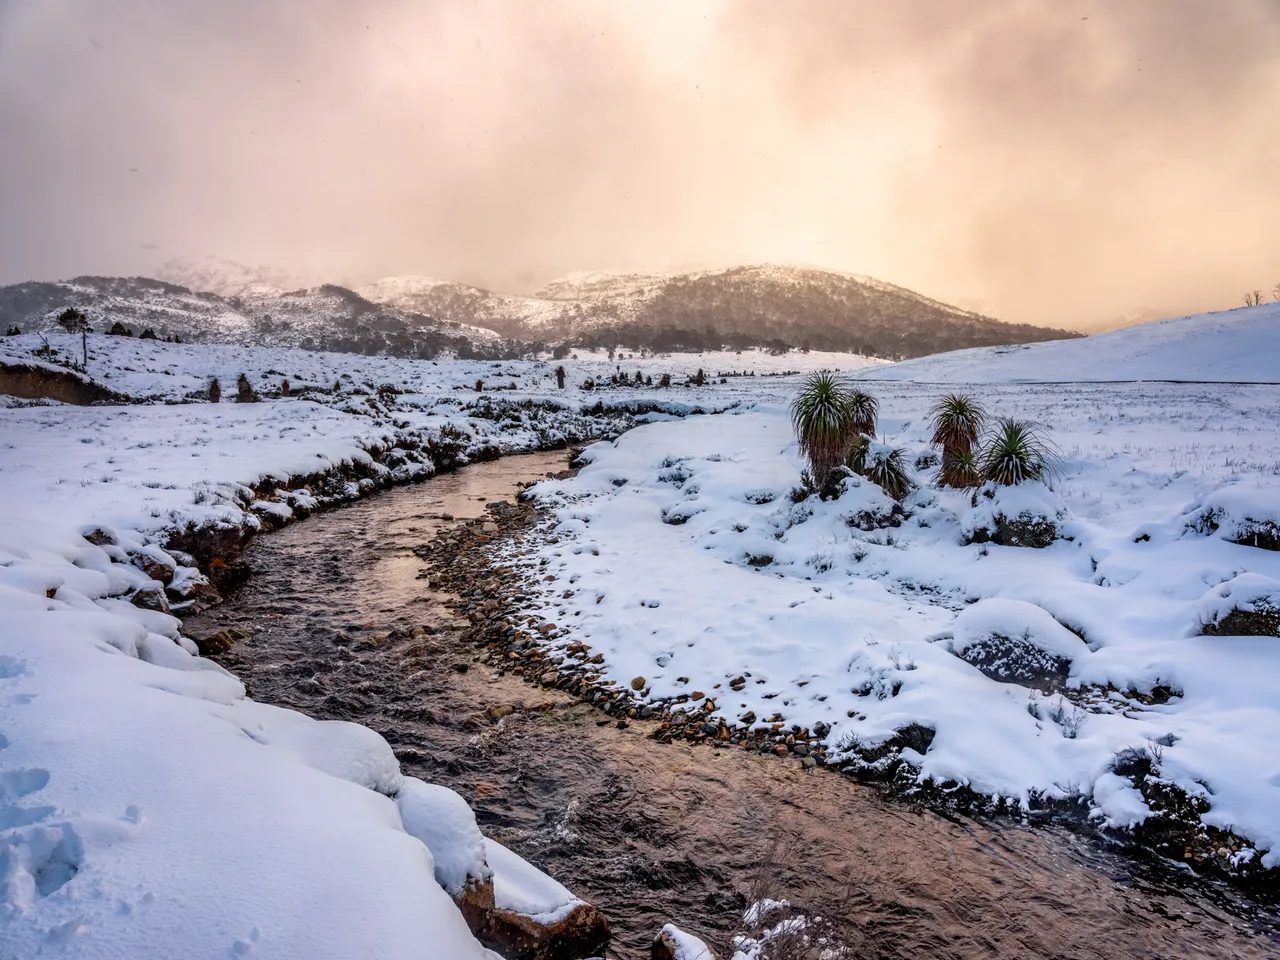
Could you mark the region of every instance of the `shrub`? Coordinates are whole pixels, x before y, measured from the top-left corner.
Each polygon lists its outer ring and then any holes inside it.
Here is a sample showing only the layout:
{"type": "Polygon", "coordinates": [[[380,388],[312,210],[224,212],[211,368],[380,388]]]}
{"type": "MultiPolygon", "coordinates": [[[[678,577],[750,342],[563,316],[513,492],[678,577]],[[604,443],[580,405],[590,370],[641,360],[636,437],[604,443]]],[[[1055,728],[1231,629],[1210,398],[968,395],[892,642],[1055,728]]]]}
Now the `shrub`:
{"type": "Polygon", "coordinates": [[[106,331],[108,335],[116,336],[133,337],[133,330],[125,326],[119,321],[115,321],[110,328],[106,331]]]}
{"type": "Polygon", "coordinates": [[[934,428],[932,442],[943,446],[944,458],[948,452],[971,452],[985,423],[985,412],[981,405],[966,395],[950,394],[939,400],[931,410],[934,428]]]}
{"type": "Polygon", "coordinates": [[[671,385],[671,377],[669,373],[665,373],[661,375],[658,385],[661,388],[669,388],[671,385]]]}
{"type": "Polygon", "coordinates": [[[477,379],[475,382],[475,392],[479,393],[483,391],[484,384],[482,379],[477,379]]]}
{"type": "Polygon", "coordinates": [[[1042,480],[1056,471],[1057,457],[1049,444],[1040,435],[1034,424],[1027,421],[1002,418],[977,458],[977,468],[981,480],[1003,485],[1014,485],[1027,480],[1042,480]]]}
{"type": "Polygon", "coordinates": [[[289,379],[283,379],[281,386],[281,397],[289,397],[291,391],[289,379]]]}
{"type": "MultiPolygon", "coordinates": [[[[139,336],[139,340],[155,340],[159,339],[153,328],[145,328],[139,336]]],[[[179,342],[176,337],[174,342],[179,342]]]]}
{"type": "Polygon", "coordinates": [[[860,432],[858,428],[860,424],[846,381],[836,374],[820,372],[809,376],[791,405],[791,414],[801,453],[809,460],[814,486],[824,491],[830,483],[834,469],[844,461],[860,432]]]}
{"type": "Polygon", "coordinates": [[[237,383],[237,389],[236,402],[243,403],[257,402],[261,399],[251,384],[246,374],[242,373],[238,376],[237,383]]]}
{"type": "Polygon", "coordinates": [[[220,403],[222,392],[219,379],[215,377],[210,380],[208,388],[208,398],[211,403],[220,403]]]}
{"type": "Polygon", "coordinates": [[[558,389],[564,389],[565,385],[566,372],[564,366],[560,364],[555,371],[555,375],[558,389]]]}
{"type": "Polygon", "coordinates": [[[863,474],[870,480],[880,486],[888,496],[896,500],[901,500],[910,491],[910,479],[903,461],[904,451],[900,448],[895,448],[883,443],[870,443],[865,446],[863,474]]]}
{"type": "Polygon", "coordinates": [[[13,325],[8,328],[6,335],[9,336],[16,336],[21,335],[21,329],[18,325],[13,325]]]}

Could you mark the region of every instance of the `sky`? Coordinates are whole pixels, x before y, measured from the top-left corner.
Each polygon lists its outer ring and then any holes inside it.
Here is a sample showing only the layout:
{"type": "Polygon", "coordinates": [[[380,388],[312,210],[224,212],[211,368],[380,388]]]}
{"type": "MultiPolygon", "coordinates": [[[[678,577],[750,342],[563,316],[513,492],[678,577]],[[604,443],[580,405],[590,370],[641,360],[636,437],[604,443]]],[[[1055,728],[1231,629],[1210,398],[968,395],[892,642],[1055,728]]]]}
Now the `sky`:
{"type": "Polygon", "coordinates": [[[170,257],[209,253],[313,282],[361,283],[392,274],[421,274],[522,293],[577,270],[683,270],[764,261],[805,263],[874,276],[1001,319],[1087,330],[1241,304],[1244,292],[1280,284],[1280,0],[769,0],[543,0],[529,3],[443,0],[0,0],[0,283],[84,274],[153,274],[170,257]]]}

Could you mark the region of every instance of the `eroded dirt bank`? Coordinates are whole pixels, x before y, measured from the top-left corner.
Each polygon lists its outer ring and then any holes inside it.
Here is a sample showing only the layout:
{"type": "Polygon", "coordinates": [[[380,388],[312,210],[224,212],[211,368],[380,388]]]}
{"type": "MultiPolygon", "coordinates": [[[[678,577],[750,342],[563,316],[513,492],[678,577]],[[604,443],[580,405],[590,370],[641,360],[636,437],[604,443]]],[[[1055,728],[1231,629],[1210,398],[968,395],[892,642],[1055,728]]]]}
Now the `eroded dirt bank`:
{"type": "Polygon", "coordinates": [[[744,905],[761,896],[786,897],[803,910],[832,919],[834,932],[856,957],[1275,957],[1280,943],[1269,919],[1227,893],[1164,883],[1068,834],[949,819],[882,799],[876,792],[827,771],[738,749],[653,741],[645,723],[626,726],[559,689],[536,686],[479,662],[476,631],[447,608],[451,597],[428,588],[432,539],[470,517],[448,555],[456,573],[480,580],[490,575],[466,569],[487,537],[485,503],[514,500],[519,484],[565,467],[562,451],[483,463],[328,512],[253,542],[243,556],[251,578],[223,604],[186,621],[195,636],[230,627],[245,634],[221,659],[262,700],[297,708],[319,718],[356,720],[381,732],[395,748],[407,772],[453,787],[472,803],[482,828],[601,906],[615,930],[612,956],[641,958],[661,924],[670,919],[724,948],[744,905]]]}

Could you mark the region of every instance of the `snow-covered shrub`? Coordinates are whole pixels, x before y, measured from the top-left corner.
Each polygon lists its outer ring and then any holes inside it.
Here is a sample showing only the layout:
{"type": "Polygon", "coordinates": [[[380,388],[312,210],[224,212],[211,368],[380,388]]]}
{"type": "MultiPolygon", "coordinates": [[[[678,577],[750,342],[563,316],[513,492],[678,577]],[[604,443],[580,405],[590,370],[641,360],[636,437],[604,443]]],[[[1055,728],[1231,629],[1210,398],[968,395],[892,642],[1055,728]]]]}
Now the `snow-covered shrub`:
{"type": "Polygon", "coordinates": [[[869,442],[866,447],[863,459],[863,475],[876,484],[890,497],[895,500],[901,500],[910,490],[910,478],[904,463],[904,450],[882,442],[869,442]]]}
{"type": "Polygon", "coordinates": [[[1055,692],[1065,685],[1074,660],[1087,654],[1089,649],[1080,637],[1060,624],[1045,609],[1025,601],[993,598],[982,600],[961,612],[950,629],[932,638],[992,679],[1038,689],[1045,693],[1055,692]]]}
{"type": "Polygon", "coordinates": [[[1190,532],[1216,536],[1237,543],[1269,550],[1280,550],[1280,503],[1275,496],[1274,489],[1265,488],[1260,484],[1235,483],[1218,488],[1191,505],[1185,512],[1185,529],[1190,532]]]}
{"type": "Polygon", "coordinates": [[[867,531],[900,525],[905,514],[901,505],[876,484],[859,476],[848,476],[841,481],[838,501],[839,513],[846,525],[867,531]]]}
{"type": "Polygon", "coordinates": [[[1198,602],[1198,633],[1215,636],[1280,636],[1280,581],[1254,573],[1243,573],[1214,587],[1198,602]]]}
{"type": "Polygon", "coordinates": [[[1058,536],[1060,524],[1067,518],[1066,506],[1059,496],[1040,481],[1028,481],[1010,486],[987,482],[973,494],[970,508],[961,518],[962,543],[994,543],[999,545],[1041,548],[1049,546],[1058,536]]]}

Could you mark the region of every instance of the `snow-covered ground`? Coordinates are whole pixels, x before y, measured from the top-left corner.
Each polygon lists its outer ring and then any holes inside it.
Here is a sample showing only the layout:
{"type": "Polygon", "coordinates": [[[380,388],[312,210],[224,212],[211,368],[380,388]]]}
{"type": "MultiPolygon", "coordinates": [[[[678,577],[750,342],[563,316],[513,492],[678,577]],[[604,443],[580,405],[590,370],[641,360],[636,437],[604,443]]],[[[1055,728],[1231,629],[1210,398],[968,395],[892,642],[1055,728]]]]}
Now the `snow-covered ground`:
{"type": "MultiPolygon", "coordinates": [[[[544,555],[559,580],[542,606],[606,657],[604,668],[623,685],[641,675],[654,696],[707,689],[725,715],[774,715],[873,743],[912,721],[937,730],[929,751],[916,759],[923,775],[962,781],[991,794],[1090,795],[1100,817],[1120,825],[1143,815],[1143,799],[1110,769],[1116,750],[1145,749],[1161,775],[1208,800],[1207,822],[1229,827],[1280,859],[1280,772],[1272,746],[1280,735],[1275,638],[1197,635],[1239,605],[1265,603],[1280,575],[1280,554],[1237,544],[1280,504],[1280,392],[1267,386],[993,384],[976,389],[991,411],[1041,420],[1065,455],[1056,489],[1069,539],[1040,550],[959,544],[970,509],[964,495],[933,489],[923,468],[901,526],[864,530],[846,521],[886,505],[865,483],[830,503],[788,501],[800,469],[784,408],[802,369],[894,374],[859,356],[756,352],[646,357],[581,352],[557,362],[418,361],[273,349],[168,344],[92,335],[88,375],[145,403],[95,407],[5,401],[0,410],[0,943],[9,956],[483,957],[444,889],[455,880],[457,850],[429,853],[439,823],[425,785],[406,787],[387,745],[362,727],[318,722],[246,699],[240,682],[192,652],[174,616],[130,603],[169,568],[180,583],[198,578],[187,557],[159,549],[168,532],[192,524],[249,524],[311,505],[320,490],[255,502],[254,486],[358,466],[326,496],[358,496],[384,479],[429,475],[432,440],[451,435],[462,449],[522,450],[601,430],[584,407],[645,404],[651,423],[595,448],[578,479],[541,486],[565,536],[544,555]],[[998,631],[1070,661],[1070,698],[994,681],[957,656],[998,631]],[[261,403],[231,403],[240,372],[267,398],[261,403]],[[200,401],[211,376],[222,381],[223,403],[200,401]],[[655,382],[670,373],[672,388],[636,387],[636,370],[655,382]],[[1150,702],[1160,687],[1180,694],[1164,704],[1150,702]],[[568,369],[568,389],[554,385],[559,363],[568,369]],[[727,413],[675,420],[693,410],[727,413]],[[686,384],[700,368],[712,382],[686,384]]],[[[927,448],[926,410],[942,388],[906,382],[877,383],[883,434],[914,456],[927,448]]],[[[499,900],[561,910],[570,894],[490,848],[499,900]]],[[[62,369],[33,357],[39,337],[0,338],[0,360],[62,369]]],[[[78,338],[49,336],[62,359],[79,356],[78,338]]]]}
{"type": "MultiPolygon", "coordinates": [[[[972,388],[991,413],[1039,420],[1064,455],[1061,477],[1043,497],[1065,509],[1061,538],[1046,550],[961,542],[974,513],[969,493],[936,488],[932,468],[919,469],[901,526],[875,526],[890,504],[876,486],[854,480],[839,500],[790,502],[801,468],[785,405],[766,401],[716,417],[648,425],[588,450],[589,465],[573,480],[544,482],[534,489],[556,514],[559,543],[545,545],[545,616],[568,629],[560,644],[582,641],[604,656],[608,676],[624,688],[637,678],[655,699],[703,691],[727,720],[754,716],[756,728],[778,715],[790,726],[830,725],[829,742],[874,746],[913,722],[937,732],[926,754],[905,753],[923,778],[964,783],[980,794],[1020,799],[1090,797],[1098,819],[1122,828],[1144,818],[1148,806],[1130,783],[1111,772],[1118,752],[1135,748],[1166,778],[1211,806],[1203,821],[1251,839],[1269,867],[1280,865],[1280,767],[1274,747],[1280,735],[1280,639],[1263,636],[1200,636],[1201,628],[1237,603],[1227,593],[1280,597],[1280,553],[1228,541],[1239,528],[1280,519],[1280,390],[1267,386],[1150,384],[1000,385],[972,388]],[[959,655],[999,634],[1070,663],[1065,692],[992,679],[959,655]]],[[[927,411],[945,388],[887,381],[870,385],[881,402],[880,431],[912,461],[931,450],[927,411]]]]}
{"type": "Polygon", "coordinates": [[[873,378],[942,383],[1116,381],[1169,380],[1238,383],[1280,383],[1280,303],[1158,321],[1079,339],[964,350],[907,361],[867,372],[873,378]]]}

